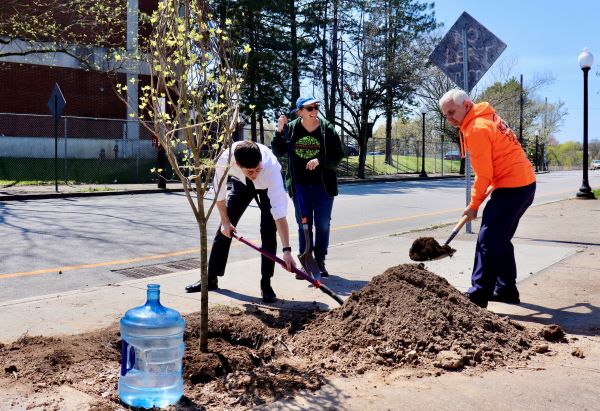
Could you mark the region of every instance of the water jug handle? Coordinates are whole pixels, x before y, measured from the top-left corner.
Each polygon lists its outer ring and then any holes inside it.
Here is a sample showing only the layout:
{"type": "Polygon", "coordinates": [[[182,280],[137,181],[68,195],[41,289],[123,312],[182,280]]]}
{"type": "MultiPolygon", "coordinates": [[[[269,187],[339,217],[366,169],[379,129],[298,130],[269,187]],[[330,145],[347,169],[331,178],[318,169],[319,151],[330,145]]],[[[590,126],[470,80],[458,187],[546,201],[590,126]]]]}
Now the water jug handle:
{"type": "Polygon", "coordinates": [[[125,376],[134,366],[135,362],[135,351],[134,347],[129,344],[125,339],[122,339],[121,374],[121,376],[125,376]]]}

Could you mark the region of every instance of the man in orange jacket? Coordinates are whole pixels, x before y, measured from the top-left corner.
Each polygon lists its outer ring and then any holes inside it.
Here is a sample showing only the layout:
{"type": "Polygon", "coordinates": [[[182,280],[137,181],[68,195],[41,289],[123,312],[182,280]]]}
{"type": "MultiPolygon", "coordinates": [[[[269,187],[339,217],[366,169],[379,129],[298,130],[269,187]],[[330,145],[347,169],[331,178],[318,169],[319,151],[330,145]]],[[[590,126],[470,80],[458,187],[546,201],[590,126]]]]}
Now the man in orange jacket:
{"type": "Polygon", "coordinates": [[[459,129],[462,157],[469,150],[472,166],[476,176],[473,187],[470,203],[463,212],[471,222],[477,217],[478,209],[490,192],[490,199],[484,209],[476,248],[471,287],[465,295],[474,303],[485,309],[490,300],[514,304],[520,304],[519,293],[516,286],[517,273],[513,246],[511,240],[517,228],[521,217],[533,201],[536,188],[536,177],[531,165],[514,133],[487,102],[474,104],[464,90],[452,89],[439,99],[439,105],[444,115],[453,126],[459,129]]]}

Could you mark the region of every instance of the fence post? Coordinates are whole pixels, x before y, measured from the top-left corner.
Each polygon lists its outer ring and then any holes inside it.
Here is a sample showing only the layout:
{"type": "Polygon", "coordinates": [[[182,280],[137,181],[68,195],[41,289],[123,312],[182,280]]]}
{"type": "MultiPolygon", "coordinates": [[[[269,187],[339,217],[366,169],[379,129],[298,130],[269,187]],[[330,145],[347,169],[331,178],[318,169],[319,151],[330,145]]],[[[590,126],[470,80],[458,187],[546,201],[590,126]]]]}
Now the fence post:
{"type": "Polygon", "coordinates": [[[68,127],[67,123],[68,121],[67,117],[64,117],[64,176],[65,184],[68,184],[68,168],[67,149],[67,135],[68,127]]]}

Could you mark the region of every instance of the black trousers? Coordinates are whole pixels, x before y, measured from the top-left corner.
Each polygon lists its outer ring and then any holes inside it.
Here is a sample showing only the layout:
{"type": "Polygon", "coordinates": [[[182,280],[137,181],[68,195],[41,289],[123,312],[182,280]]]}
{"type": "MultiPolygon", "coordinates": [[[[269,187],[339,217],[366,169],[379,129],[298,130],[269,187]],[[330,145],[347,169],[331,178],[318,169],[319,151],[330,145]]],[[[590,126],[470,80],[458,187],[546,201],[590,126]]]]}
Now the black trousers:
{"type": "MultiPolygon", "coordinates": [[[[261,248],[273,254],[276,254],[277,246],[276,231],[277,233],[276,225],[271,213],[271,206],[270,201],[267,195],[267,190],[256,190],[251,180],[247,179],[247,184],[245,185],[236,179],[232,178],[232,188],[227,199],[227,211],[230,221],[236,227],[240,219],[252,200],[255,199],[261,211],[260,231],[262,244],[261,248]]],[[[225,236],[221,233],[219,225],[213,243],[208,264],[208,274],[210,278],[215,278],[224,275],[229,252],[232,239],[225,236]]],[[[275,262],[264,256],[261,256],[261,273],[263,278],[271,278],[273,275],[275,262]]]]}
{"type": "Polygon", "coordinates": [[[489,200],[483,212],[476,248],[472,278],[472,286],[468,292],[477,293],[487,300],[492,296],[493,291],[510,295],[517,292],[516,286],[517,270],[514,253],[514,248],[511,240],[515,233],[521,218],[534,199],[536,188],[536,182],[526,186],[515,188],[499,188],[493,191],[489,200]]]}

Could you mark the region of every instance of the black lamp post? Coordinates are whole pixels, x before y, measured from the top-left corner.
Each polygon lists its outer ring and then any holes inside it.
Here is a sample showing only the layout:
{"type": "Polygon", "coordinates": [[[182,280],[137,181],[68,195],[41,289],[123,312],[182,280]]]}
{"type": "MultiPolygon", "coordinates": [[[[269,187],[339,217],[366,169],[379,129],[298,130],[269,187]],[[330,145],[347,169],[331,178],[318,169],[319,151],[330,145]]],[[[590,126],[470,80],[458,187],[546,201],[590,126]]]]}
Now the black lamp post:
{"type": "Polygon", "coordinates": [[[535,172],[538,172],[539,170],[539,164],[538,149],[539,145],[538,141],[539,135],[539,130],[536,130],[535,133],[535,172]]]}
{"type": "Polygon", "coordinates": [[[421,171],[419,175],[419,177],[423,178],[427,178],[428,176],[425,170],[425,117],[427,112],[427,108],[423,105],[420,109],[420,111],[422,115],[422,164],[421,171]]]}
{"type": "Polygon", "coordinates": [[[596,199],[588,183],[588,83],[587,85],[588,74],[593,62],[593,55],[589,52],[587,48],[584,48],[578,59],[579,64],[583,72],[584,84],[584,94],[583,117],[583,178],[581,186],[576,194],[576,198],[589,199],[596,199]]]}

